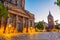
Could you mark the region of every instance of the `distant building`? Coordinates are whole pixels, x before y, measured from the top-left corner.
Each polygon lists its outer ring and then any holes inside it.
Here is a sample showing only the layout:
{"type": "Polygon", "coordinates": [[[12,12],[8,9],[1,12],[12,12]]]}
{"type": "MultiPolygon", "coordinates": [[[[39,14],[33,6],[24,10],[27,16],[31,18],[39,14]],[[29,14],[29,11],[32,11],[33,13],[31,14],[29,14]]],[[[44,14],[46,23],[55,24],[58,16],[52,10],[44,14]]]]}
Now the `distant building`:
{"type": "Polygon", "coordinates": [[[54,19],[49,10],[48,20],[48,24],[47,31],[49,31],[54,28],[54,19]]]}
{"type": "Polygon", "coordinates": [[[42,21],[36,22],[35,21],[35,26],[40,22],[42,22],[44,27],[44,29],[49,25],[45,22],[44,21],[43,19],[42,21]]]}
{"type": "MultiPolygon", "coordinates": [[[[29,27],[34,27],[34,18],[35,20],[34,15],[35,14],[31,14],[29,11],[25,10],[25,0],[0,0],[0,2],[2,2],[3,3],[6,8],[7,6],[8,11],[8,15],[9,17],[7,21],[7,25],[12,24],[14,28],[16,28],[18,32],[22,32],[24,27],[27,29],[26,31],[28,31],[28,26],[29,27]]],[[[4,18],[2,18],[1,24],[4,25],[5,23],[4,22],[4,18]]]]}
{"type": "Polygon", "coordinates": [[[45,21],[44,23],[44,19],[42,22],[44,26],[45,29],[48,25],[45,21]]]}

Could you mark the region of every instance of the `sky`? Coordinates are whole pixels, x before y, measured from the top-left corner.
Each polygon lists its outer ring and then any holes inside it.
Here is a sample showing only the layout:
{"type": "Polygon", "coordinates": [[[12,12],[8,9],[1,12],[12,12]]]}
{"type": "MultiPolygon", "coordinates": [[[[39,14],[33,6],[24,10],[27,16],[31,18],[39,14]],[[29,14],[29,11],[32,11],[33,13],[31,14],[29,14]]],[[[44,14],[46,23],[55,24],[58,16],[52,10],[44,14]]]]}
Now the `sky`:
{"type": "Polygon", "coordinates": [[[47,21],[47,17],[49,13],[49,10],[54,18],[54,22],[56,20],[59,20],[58,22],[60,23],[60,8],[55,4],[53,3],[57,1],[55,0],[25,0],[25,9],[27,10],[31,13],[35,15],[35,22],[38,22],[44,20],[45,22],[49,22],[47,21]]]}

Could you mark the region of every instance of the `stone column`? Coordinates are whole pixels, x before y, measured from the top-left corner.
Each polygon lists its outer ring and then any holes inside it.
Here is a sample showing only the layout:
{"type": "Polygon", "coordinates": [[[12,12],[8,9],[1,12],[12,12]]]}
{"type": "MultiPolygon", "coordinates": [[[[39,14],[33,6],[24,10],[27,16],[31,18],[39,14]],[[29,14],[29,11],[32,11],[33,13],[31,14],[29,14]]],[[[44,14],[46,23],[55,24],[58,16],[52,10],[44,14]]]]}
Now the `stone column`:
{"type": "Polygon", "coordinates": [[[32,27],[34,27],[34,20],[32,20],[32,27]]]}
{"type": "Polygon", "coordinates": [[[30,27],[30,20],[28,18],[28,27],[30,27]]]}
{"type": "Polygon", "coordinates": [[[7,23],[7,25],[9,25],[10,19],[10,14],[8,14],[8,18],[9,16],[7,23]]]}
{"type": "Polygon", "coordinates": [[[22,17],[21,16],[19,22],[20,20],[20,32],[23,32],[23,26],[24,26],[23,22],[24,18],[22,17]]]}
{"type": "Polygon", "coordinates": [[[23,27],[24,29],[25,20],[24,16],[23,19],[23,27]]]}
{"type": "Polygon", "coordinates": [[[28,19],[26,19],[26,32],[28,32],[28,19]]]}
{"type": "Polygon", "coordinates": [[[16,15],[16,28],[18,31],[17,27],[18,19],[18,15],[16,15]]]}
{"type": "Polygon", "coordinates": [[[26,28],[27,28],[26,32],[28,32],[28,28],[30,27],[30,19],[27,19],[27,23],[26,26],[27,24],[26,28]]]}
{"type": "Polygon", "coordinates": [[[16,28],[16,16],[13,16],[13,27],[16,28]]]}

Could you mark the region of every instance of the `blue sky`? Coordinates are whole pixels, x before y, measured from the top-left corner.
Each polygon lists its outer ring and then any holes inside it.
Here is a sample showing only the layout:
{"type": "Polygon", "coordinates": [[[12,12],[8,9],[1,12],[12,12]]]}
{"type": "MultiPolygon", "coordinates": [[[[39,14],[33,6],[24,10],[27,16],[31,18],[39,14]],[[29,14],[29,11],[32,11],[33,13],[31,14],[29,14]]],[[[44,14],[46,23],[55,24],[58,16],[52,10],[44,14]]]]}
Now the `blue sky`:
{"type": "Polygon", "coordinates": [[[29,11],[33,14],[35,15],[35,22],[42,21],[43,19],[46,23],[47,21],[47,17],[49,13],[49,10],[54,18],[54,20],[59,20],[60,23],[60,8],[56,5],[53,3],[57,0],[25,0],[25,9],[29,11]]]}

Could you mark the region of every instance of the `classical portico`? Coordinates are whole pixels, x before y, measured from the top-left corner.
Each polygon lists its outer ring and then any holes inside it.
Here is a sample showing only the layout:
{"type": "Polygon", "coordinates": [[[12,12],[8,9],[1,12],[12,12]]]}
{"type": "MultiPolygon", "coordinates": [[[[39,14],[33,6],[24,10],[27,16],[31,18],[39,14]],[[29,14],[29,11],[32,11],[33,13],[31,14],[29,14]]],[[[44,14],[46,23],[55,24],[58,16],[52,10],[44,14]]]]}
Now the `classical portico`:
{"type": "MultiPolygon", "coordinates": [[[[25,28],[27,29],[26,32],[28,32],[28,27],[34,27],[34,15],[32,14],[28,11],[24,9],[25,5],[25,0],[10,0],[8,1],[4,1],[4,6],[7,7],[9,15],[8,13],[8,15],[9,19],[8,17],[7,25],[11,24],[12,26],[12,27],[16,28],[18,32],[22,32],[24,27],[25,28]]],[[[2,22],[3,22],[3,21],[2,20],[2,22]]]]}

